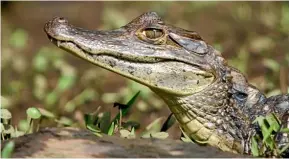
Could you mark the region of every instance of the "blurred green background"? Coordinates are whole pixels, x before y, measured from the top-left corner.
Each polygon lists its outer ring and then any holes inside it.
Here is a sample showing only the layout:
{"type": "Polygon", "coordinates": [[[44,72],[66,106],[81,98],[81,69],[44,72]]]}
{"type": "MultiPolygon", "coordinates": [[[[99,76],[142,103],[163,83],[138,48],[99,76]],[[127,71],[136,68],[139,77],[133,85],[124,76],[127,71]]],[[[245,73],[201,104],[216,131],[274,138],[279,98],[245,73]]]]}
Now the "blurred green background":
{"type": "MultiPolygon", "coordinates": [[[[119,111],[113,107],[113,102],[126,103],[137,91],[142,90],[140,95],[128,118],[141,123],[141,129],[156,119],[163,122],[170,113],[165,104],[153,93],[147,88],[116,74],[106,71],[61,50],[53,45],[48,39],[42,28],[46,22],[56,16],[66,17],[73,25],[88,29],[113,29],[124,25],[141,14],[148,11],[155,11],[163,18],[165,22],[185,29],[197,31],[206,41],[220,51],[231,65],[241,70],[248,78],[249,82],[256,86],[268,96],[288,92],[289,44],[289,2],[55,2],[1,2],[1,38],[2,42],[1,53],[1,107],[9,109],[13,117],[12,124],[21,127],[21,121],[26,118],[25,110],[29,107],[39,107],[51,112],[68,125],[84,127],[83,114],[95,111],[99,105],[102,111],[111,111],[113,115],[119,111]]],[[[180,134],[177,124],[169,132],[176,139],[180,134]]],[[[53,122],[47,121],[41,126],[60,126],[53,122]]]]}

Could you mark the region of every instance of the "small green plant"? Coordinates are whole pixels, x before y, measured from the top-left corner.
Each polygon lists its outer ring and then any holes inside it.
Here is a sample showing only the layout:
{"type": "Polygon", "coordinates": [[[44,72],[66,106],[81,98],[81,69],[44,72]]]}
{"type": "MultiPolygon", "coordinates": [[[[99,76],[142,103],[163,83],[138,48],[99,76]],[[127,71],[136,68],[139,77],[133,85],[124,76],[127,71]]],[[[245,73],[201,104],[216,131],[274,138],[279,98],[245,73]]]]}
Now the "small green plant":
{"type": "Polygon", "coordinates": [[[263,157],[282,157],[282,153],[289,148],[289,142],[288,144],[280,148],[277,144],[277,140],[276,142],[277,135],[280,135],[280,133],[287,133],[289,136],[289,129],[287,128],[281,128],[281,123],[277,116],[273,113],[266,116],[261,116],[257,117],[253,123],[257,123],[261,129],[262,135],[262,137],[258,135],[257,134],[252,137],[251,151],[254,156],[263,157]]]}
{"type": "Polygon", "coordinates": [[[21,120],[16,127],[10,124],[12,119],[12,115],[8,109],[1,109],[1,139],[4,140],[21,136],[27,134],[38,132],[43,120],[44,119],[48,119],[53,121],[61,125],[71,125],[72,123],[71,119],[67,118],[61,117],[59,119],[51,112],[47,110],[42,108],[31,107],[26,110],[26,114],[27,116],[26,120],[21,120]]]}
{"type": "MultiPolygon", "coordinates": [[[[126,116],[128,112],[134,103],[136,99],[140,93],[140,91],[138,91],[129,101],[127,104],[114,103],[114,107],[118,107],[119,111],[119,112],[110,122],[111,116],[110,112],[99,113],[100,107],[93,113],[89,114],[85,114],[85,122],[86,128],[98,136],[101,136],[101,133],[112,135],[119,130],[121,130],[125,127],[126,128],[130,126],[131,126],[131,130],[130,132],[134,131],[134,130],[139,124],[135,122],[131,121],[127,122],[122,122],[123,115],[124,116],[126,116]]],[[[127,136],[123,134],[126,132],[125,131],[120,132],[124,135],[121,136],[127,136]]]]}
{"type": "MultiPolygon", "coordinates": [[[[85,114],[85,124],[87,129],[97,136],[102,137],[101,133],[106,134],[111,136],[119,133],[120,137],[127,138],[129,139],[136,138],[135,130],[139,128],[140,126],[141,125],[137,122],[133,121],[125,121],[124,122],[123,117],[127,116],[129,111],[132,107],[140,93],[140,91],[138,91],[126,104],[116,103],[114,103],[114,107],[118,107],[119,111],[119,112],[111,121],[111,115],[109,112],[99,113],[100,107],[93,113],[89,114],[85,114]]],[[[162,118],[159,118],[155,120],[150,124],[146,127],[145,131],[141,132],[141,137],[146,138],[153,138],[164,139],[168,137],[169,136],[166,132],[175,122],[176,120],[172,114],[170,114],[166,121],[165,121],[163,125],[159,125],[162,118]]]]}
{"type": "Polygon", "coordinates": [[[1,158],[10,158],[11,157],[14,150],[15,145],[14,141],[9,141],[4,147],[1,152],[1,158]]]}

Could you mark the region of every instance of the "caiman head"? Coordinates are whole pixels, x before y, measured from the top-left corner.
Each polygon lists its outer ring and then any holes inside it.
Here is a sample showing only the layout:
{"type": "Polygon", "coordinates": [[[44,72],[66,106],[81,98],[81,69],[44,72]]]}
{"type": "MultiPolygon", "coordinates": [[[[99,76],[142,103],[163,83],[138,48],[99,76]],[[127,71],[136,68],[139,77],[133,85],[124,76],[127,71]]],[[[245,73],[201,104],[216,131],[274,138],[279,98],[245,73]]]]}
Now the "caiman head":
{"type": "Polygon", "coordinates": [[[142,15],[125,26],[115,30],[109,31],[94,31],[86,30],[72,26],[65,18],[56,18],[49,22],[45,26],[45,30],[49,38],[59,47],[69,51],[78,56],[99,66],[134,80],[155,90],[170,93],[177,95],[188,95],[202,90],[215,81],[217,72],[214,67],[215,60],[212,56],[212,48],[206,44],[196,32],[189,31],[167,25],[163,22],[157,14],[153,12],[149,12],[142,15]]]}
{"type": "Polygon", "coordinates": [[[243,152],[245,139],[244,134],[246,134],[247,128],[244,117],[239,110],[230,99],[231,79],[230,69],[218,51],[206,43],[196,32],[186,30],[165,24],[159,16],[154,12],[149,12],[140,16],[121,28],[109,31],[94,31],[82,29],[69,24],[67,20],[63,18],[55,18],[47,23],[44,28],[50,40],[59,47],[70,52],[79,57],[96,65],[119,74],[149,87],[165,101],[176,117],[185,133],[199,143],[206,143],[221,148],[222,150],[234,152],[243,152]]]}

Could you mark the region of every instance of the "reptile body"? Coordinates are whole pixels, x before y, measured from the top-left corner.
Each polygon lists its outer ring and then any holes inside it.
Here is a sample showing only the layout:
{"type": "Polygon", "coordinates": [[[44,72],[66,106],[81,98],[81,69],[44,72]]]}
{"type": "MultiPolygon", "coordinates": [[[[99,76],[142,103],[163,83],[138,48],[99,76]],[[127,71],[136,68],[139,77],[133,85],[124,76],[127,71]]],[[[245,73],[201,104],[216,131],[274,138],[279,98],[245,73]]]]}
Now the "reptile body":
{"type": "MultiPolygon", "coordinates": [[[[93,31],[87,30],[73,26],[64,18],[56,18],[50,21],[45,25],[44,29],[51,41],[61,48],[70,52],[79,57],[96,65],[119,74],[147,86],[165,101],[180,124],[184,132],[196,142],[202,144],[208,144],[219,148],[224,151],[228,151],[236,153],[250,153],[249,147],[251,136],[259,131],[257,127],[251,124],[257,115],[265,115],[271,112],[276,112],[282,117],[289,111],[289,95],[278,96],[267,99],[258,89],[248,83],[244,75],[234,68],[230,67],[220,53],[211,46],[206,43],[196,32],[186,30],[165,24],[159,16],[154,12],[149,12],[140,16],[121,28],[109,31],[93,31]]],[[[289,140],[282,137],[280,139],[280,145],[289,140]]]]}

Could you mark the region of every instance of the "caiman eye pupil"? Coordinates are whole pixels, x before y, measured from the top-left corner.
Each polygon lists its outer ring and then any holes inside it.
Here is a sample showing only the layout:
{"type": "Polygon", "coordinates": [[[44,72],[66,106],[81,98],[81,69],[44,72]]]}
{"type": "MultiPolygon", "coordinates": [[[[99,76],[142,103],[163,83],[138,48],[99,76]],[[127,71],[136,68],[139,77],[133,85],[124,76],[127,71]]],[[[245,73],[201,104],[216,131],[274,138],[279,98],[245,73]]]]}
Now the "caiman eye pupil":
{"type": "Polygon", "coordinates": [[[143,31],[143,33],[147,38],[151,39],[155,39],[160,37],[164,34],[162,30],[158,29],[147,29],[143,31]]]}
{"type": "Polygon", "coordinates": [[[246,99],[248,95],[244,93],[238,92],[239,93],[235,93],[237,94],[235,95],[238,100],[242,101],[246,99]]]}

